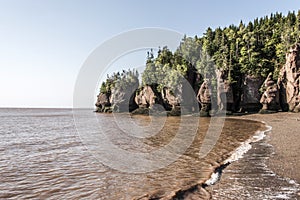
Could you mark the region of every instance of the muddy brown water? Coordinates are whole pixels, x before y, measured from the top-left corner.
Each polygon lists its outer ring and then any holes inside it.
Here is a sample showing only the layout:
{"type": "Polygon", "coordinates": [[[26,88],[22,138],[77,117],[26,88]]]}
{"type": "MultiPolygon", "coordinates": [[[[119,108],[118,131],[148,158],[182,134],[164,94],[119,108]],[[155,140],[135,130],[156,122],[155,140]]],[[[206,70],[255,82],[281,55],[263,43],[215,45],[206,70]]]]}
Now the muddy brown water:
{"type": "Polygon", "coordinates": [[[143,127],[152,128],[155,133],[141,137],[126,134],[126,130],[135,130],[130,123],[117,124],[111,121],[122,119],[122,115],[102,114],[93,113],[85,116],[79,133],[74,121],[72,109],[5,109],[1,108],[0,114],[0,199],[136,199],[163,198],[170,197],[178,191],[186,189],[203,182],[208,179],[215,168],[227,158],[241,143],[249,138],[259,129],[263,130],[265,126],[261,123],[247,120],[226,119],[221,133],[211,151],[204,157],[199,156],[199,150],[205,138],[209,138],[207,134],[209,128],[214,128],[210,118],[198,118],[190,116],[185,118],[185,123],[181,124],[181,117],[155,117],[162,122],[156,130],[155,123],[151,123],[153,119],[147,116],[131,116],[132,122],[143,129],[143,127]],[[193,136],[192,142],[184,152],[174,162],[153,171],[141,173],[126,172],[110,166],[101,161],[101,154],[96,155],[89,149],[93,149],[87,141],[83,139],[83,129],[88,136],[98,133],[89,134],[89,131],[95,131],[88,128],[84,129],[84,125],[95,119],[112,143],[130,154],[134,152],[150,152],[164,147],[175,137],[179,130],[186,131],[187,136],[193,136]],[[189,127],[197,127],[195,134],[189,134],[189,127]]]}

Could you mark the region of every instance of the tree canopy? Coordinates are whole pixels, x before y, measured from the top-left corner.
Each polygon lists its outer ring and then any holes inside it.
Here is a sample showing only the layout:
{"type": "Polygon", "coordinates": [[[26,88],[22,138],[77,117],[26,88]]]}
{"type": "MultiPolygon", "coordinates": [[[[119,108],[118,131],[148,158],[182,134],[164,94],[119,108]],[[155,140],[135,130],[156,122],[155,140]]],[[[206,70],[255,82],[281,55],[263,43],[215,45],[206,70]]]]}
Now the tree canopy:
{"type": "Polygon", "coordinates": [[[113,88],[119,88],[120,90],[124,90],[127,88],[139,83],[139,78],[138,80],[139,75],[138,71],[134,69],[132,70],[128,69],[130,70],[124,70],[120,73],[121,72],[114,73],[110,76],[111,75],[107,75],[107,77],[106,81],[102,82],[100,89],[100,93],[111,93],[113,88]]]}
{"type": "MultiPolygon", "coordinates": [[[[285,63],[285,54],[292,45],[300,41],[300,11],[296,12],[289,12],[286,17],[279,13],[275,13],[261,18],[257,18],[250,22],[246,23],[241,22],[237,25],[231,25],[227,27],[214,29],[208,28],[205,32],[202,37],[197,36],[191,37],[184,36],[176,51],[172,52],[168,47],[159,48],[156,56],[153,55],[153,51],[148,52],[148,57],[146,63],[146,67],[142,75],[142,85],[151,85],[157,89],[167,87],[174,91],[177,89],[181,82],[182,77],[187,78],[190,82],[198,87],[202,83],[204,79],[210,79],[213,83],[215,80],[215,68],[221,68],[228,73],[227,79],[231,83],[235,83],[240,80],[243,75],[250,75],[257,77],[266,78],[269,73],[273,73],[276,80],[280,67],[285,63]],[[193,81],[191,79],[191,74],[194,74],[193,81]],[[200,76],[202,78],[197,78],[195,74],[200,76]]],[[[115,73],[111,76],[108,76],[106,82],[102,83],[101,88],[101,92],[110,92],[114,86],[122,87],[131,82],[138,81],[138,72],[130,70],[122,73],[115,73]],[[117,79],[124,80],[117,83],[117,79]]]]}

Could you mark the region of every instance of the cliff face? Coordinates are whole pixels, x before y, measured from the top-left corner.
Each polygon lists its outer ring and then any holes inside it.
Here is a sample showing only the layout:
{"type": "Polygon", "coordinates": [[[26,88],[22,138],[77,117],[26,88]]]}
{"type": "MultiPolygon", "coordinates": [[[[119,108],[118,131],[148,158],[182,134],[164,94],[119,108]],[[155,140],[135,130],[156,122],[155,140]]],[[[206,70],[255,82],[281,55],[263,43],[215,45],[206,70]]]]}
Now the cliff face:
{"type": "Polygon", "coordinates": [[[118,112],[131,112],[136,109],[138,108],[138,106],[135,102],[135,96],[136,91],[139,86],[138,82],[133,82],[125,86],[114,87],[111,91],[104,93],[99,92],[101,93],[98,95],[97,102],[96,101],[95,105],[97,108],[96,112],[113,112],[111,111],[118,112]]]}
{"type": "Polygon", "coordinates": [[[280,96],[280,101],[282,106],[284,110],[289,110],[295,112],[299,112],[300,110],[300,56],[300,44],[295,44],[286,55],[286,62],[284,66],[282,68],[280,72],[280,76],[278,80],[278,87],[279,85],[281,95],[280,96]]]}
{"type": "MultiPolygon", "coordinates": [[[[286,55],[286,62],[281,69],[277,83],[273,78],[271,73],[264,82],[263,78],[244,74],[239,83],[235,83],[235,87],[230,83],[229,79],[228,72],[221,69],[217,70],[217,90],[216,99],[218,107],[216,111],[243,112],[258,112],[261,108],[261,113],[275,112],[281,110],[285,111],[300,112],[300,44],[295,44],[286,55]]],[[[102,112],[106,112],[112,110],[120,112],[128,112],[137,111],[134,113],[149,114],[149,110],[156,111],[170,111],[171,115],[180,115],[180,103],[188,105],[192,99],[190,96],[185,94],[188,89],[181,87],[175,96],[168,87],[164,87],[161,92],[157,90],[157,86],[144,86],[138,89],[138,82],[126,88],[115,88],[109,93],[104,94],[100,92],[96,103],[97,111],[102,112]]],[[[209,116],[213,100],[210,81],[204,81],[199,89],[193,85],[199,104],[201,116],[209,116]]],[[[196,73],[187,79],[189,81],[197,77],[196,73]]]]}
{"type": "Polygon", "coordinates": [[[137,108],[138,108],[138,105],[134,102],[136,90],[138,87],[138,83],[135,83],[130,85],[125,88],[117,88],[117,87],[113,89],[110,98],[110,103],[112,104],[113,108],[114,111],[121,112],[131,112],[137,108]]]}
{"type": "Polygon", "coordinates": [[[149,114],[150,111],[155,112],[159,112],[170,111],[169,114],[172,115],[180,115],[180,103],[178,99],[172,93],[168,88],[164,87],[161,92],[158,91],[154,89],[150,86],[145,86],[141,88],[140,92],[138,92],[135,98],[135,101],[139,107],[138,109],[133,112],[133,114],[149,114]]]}
{"type": "Polygon", "coordinates": [[[242,112],[248,111],[249,112],[253,112],[257,111],[261,108],[261,104],[260,101],[261,95],[259,91],[260,88],[263,83],[263,78],[249,75],[244,75],[243,80],[241,86],[241,94],[239,106],[239,111],[242,112]]]}

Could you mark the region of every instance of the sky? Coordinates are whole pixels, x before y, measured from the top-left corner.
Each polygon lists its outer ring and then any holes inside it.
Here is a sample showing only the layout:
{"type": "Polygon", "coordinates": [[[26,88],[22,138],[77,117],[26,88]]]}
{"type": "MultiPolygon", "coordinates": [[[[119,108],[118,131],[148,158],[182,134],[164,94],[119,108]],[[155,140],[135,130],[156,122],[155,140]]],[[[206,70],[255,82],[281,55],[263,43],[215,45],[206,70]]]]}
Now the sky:
{"type": "MultiPolygon", "coordinates": [[[[137,0],[120,1],[112,0],[108,1],[78,0],[0,0],[0,107],[32,107],[71,108],[73,104],[73,93],[76,80],[82,66],[91,53],[100,45],[114,36],[127,31],[149,27],[154,27],[173,30],[191,36],[197,35],[201,36],[208,27],[223,27],[233,24],[238,24],[241,20],[245,22],[277,12],[288,13],[286,12],[300,9],[300,0],[294,0],[253,0],[249,1],[235,0],[222,1],[212,0],[188,0],[184,1],[158,0],[147,1],[137,0]]],[[[132,65],[131,68],[144,64],[146,54],[139,52],[139,58],[134,62],[130,63],[130,56],[123,60],[123,65],[122,59],[114,64],[123,66],[132,65]]]]}

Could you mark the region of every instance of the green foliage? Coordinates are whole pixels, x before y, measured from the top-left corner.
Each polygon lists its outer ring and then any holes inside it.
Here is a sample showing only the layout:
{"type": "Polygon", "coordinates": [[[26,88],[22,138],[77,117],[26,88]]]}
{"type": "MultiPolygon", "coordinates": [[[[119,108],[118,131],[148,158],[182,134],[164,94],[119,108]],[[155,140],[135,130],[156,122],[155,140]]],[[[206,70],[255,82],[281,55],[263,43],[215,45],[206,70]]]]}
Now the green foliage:
{"type": "Polygon", "coordinates": [[[121,90],[126,90],[126,88],[130,87],[139,83],[139,78],[138,80],[139,75],[138,71],[133,69],[133,70],[128,69],[130,70],[127,71],[123,70],[122,73],[118,72],[117,73],[113,73],[111,76],[107,75],[107,78],[105,82],[102,82],[100,89],[100,92],[103,93],[111,93],[112,89],[117,88],[121,90]]]}
{"type": "MultiPolygon", "coordinates": [[[[271,72],[277,72],[280,66],[284,64],[285,60],[285,54],[290,47],[295,43],[300,41],[300,11],[296,14],[291,12],[285,17],[280,13],[273,14],[269,17],[267,16],[253,21],[246,24],[242,22],[237,26],[232,25],[228,27],[214,29],[208,28],[201,39],[203,46],[203,50],[207,52],[219,69],[222,68],[229,71],[231,73],[232,81],[236,81],[241,74],[248,74],[256,76],[266,77],[271,72]]],[[[200,68],[203,74],[203,67],[199,67],[200,68]]]]}
{"type": "Polygon", "coordinates": [[[178,85],[180,85],[182,77],[186,76],[187,71],[189,67],[188,62],[184,59],[179,51],[172,53],[167,47],[163,47],[163,49],[159,49],[158,54],[156,58],[152,58],[147,60],[146,67],[142,75],[142,85],[150,85],[160,90],[164,87],[167,87],[173,90],[173,92],[177,90],[178,85]]]}
{"type": "Polygon", "coordinates": [[[102,82],[100,89],[100,93],[107,93],[106,84],[105,82],[102,82]]]}
{"type": "Polygon", "coordinates": [[[197,62],[196,68],[199,73],[202,74],[205,79],[212,79],[210,78],[215,77],[215,66],[213,59],[211,58],[210,57],[207,52],[203,51],[200,54],[200,58],[197,62]]]}
{"type": "MultiPolygon", "coordinates": [[[[236,86],[237,88],[243,74],[252,75],[259,77],[266,78],[269,73],[273,73],[276,79],[279,73],[280,67],[285,63],[285,54],[290,47],[297,42],[300,42],[300,11],[297,13],[291,12],[285,17],[281,13],[277,13],[264,17],[255,19],[247,24],[245,24],[241,21],[239,25],[230,25],[229,27],[212,29],[208,28],[202,37],[190,37],[184,36],[180,44],[175,52],[170,51],[166,46],[158,51],[157,56],[154,56],[153,51],[148,52],[146,67],[142,75],[142,84],[152,86],[159,90],[164,87],[170,88],[174,94],[181,84],[183,77],[189,79],[191,74],[201,74],[201,78],[196,80],[196,83],[190,83],[199,86],[204,79],[209,79],[213,87],[217,85],[215,71],[216,68],[221,68],[228,73],[227,76],[228,81],[236,86]]],[[[101,86],[101,92],[110,92],[113,87],[118,87],[123,88],[138,81],[138,76],[137,72],[131,71],[126,72],[124,70],[122,74],[116,73],[109,77],[101,86]]]]}

